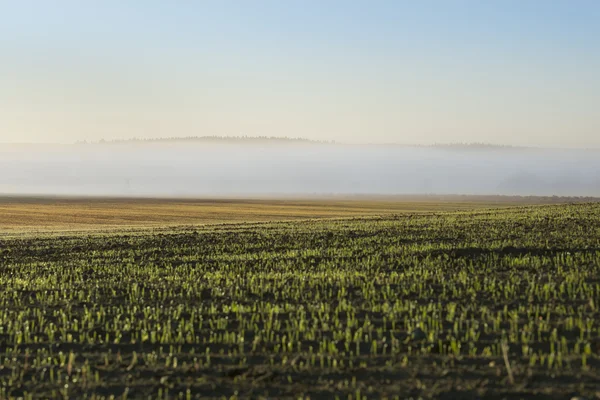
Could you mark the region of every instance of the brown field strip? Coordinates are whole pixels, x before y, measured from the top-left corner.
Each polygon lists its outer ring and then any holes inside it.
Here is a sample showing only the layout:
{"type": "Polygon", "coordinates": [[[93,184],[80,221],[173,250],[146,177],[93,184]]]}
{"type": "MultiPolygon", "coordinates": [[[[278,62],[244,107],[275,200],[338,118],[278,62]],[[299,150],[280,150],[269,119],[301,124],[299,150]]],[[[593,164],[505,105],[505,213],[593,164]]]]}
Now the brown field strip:
{"type": "Polygon", "coordinates": [[[320,198],[297,200],[291,199],[269,200],[247,199],[161,199],[17,197],[0,197],[0,232],[92,230],[102,230],[116,228],[126,228],[247,222],[279,221],[283,220],[369,216],[411,212],[453,211],[557,202],[555,198],[546,198],[478,197],[474,196],[418,197],[414,196],[394,197],[370,197],[320,198]]]}

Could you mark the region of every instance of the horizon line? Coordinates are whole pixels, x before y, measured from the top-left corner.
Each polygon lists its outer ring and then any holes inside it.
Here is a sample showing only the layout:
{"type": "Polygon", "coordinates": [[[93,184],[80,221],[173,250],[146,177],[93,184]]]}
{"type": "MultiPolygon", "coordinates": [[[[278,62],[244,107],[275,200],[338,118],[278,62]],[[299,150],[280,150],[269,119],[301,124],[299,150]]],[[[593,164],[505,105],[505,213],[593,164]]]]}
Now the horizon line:
{"type": "Polygon", "coordinates": [[[0,142],[0,145],[60,145],[64,146],[81,145],[95,145],[128,144],[135,143],[139,144],[189,142],[207,142],[211,141],[224,142],[230,141],[245,142],[286,142],[292,144],[332,145],[349,146],[381,146],[414,147],[431,148],[435,147],[444,148],[484,148],[513,149],[550,150],[600,150],[600,147],[566,147],[542,145],[524,145],[504,144],[480,142],[453,142],[419,143],[384,142],[373,142],[355,143],[341,142],[334,140],[320,140],[298,137],[272,136],[225,136],[211,135],[209,136],[188,136],[145,138],[101,139],[95,141],[87,140],[79,140],[75,142],[0,142]]]}

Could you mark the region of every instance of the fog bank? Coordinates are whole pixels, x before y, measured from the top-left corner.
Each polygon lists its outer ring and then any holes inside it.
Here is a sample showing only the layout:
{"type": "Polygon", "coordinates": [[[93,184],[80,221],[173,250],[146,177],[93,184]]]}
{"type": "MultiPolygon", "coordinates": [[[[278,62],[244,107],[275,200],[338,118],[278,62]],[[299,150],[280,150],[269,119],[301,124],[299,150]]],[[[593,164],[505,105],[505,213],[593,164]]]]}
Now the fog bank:
{"type": "Polygon", "coordinates": [[[293,145],[260,145],[172,143],[161,144],[0,145],[0,193],[13,194],[130,196],[202,196],[302,194],[443,194],[600,196],[600,150],[509,149],[487,149],[384,146],[360,146],[313,144],[293,145]]]}

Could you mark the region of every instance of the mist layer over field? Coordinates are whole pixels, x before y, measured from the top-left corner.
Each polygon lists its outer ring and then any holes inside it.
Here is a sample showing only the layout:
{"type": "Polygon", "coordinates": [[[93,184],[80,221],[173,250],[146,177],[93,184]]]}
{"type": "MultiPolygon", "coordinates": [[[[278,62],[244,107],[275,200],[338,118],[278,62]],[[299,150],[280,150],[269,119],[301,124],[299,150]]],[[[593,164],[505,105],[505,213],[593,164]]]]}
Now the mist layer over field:
{"type": "Polygon", "coordinates": [[[171,143],[166,144],[28,145],[1,145],[0,150],[0,194],[23,194],[131,196],[194,196],[326,194],[487,194],[525,195],[600,196],[600,151],[496,148],[461,148],[333,145],[325,144],[281,145],[255,145],[171,143]]]}

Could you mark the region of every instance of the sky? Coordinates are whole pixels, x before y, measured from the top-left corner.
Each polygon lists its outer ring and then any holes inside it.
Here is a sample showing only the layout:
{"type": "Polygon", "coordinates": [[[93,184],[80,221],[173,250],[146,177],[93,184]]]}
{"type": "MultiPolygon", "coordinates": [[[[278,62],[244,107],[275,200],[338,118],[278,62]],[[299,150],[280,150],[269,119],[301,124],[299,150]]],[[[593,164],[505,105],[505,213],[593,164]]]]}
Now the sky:
{"type": "Polygon", "coordinates": [[[554,147],[600,147],[600,2],[595,0],[411,1],[287,0],[219,1],[97,0],[0,0],[0,142],[71,142],[135,138],[218,135],[285,136],[353,143],[389,143],[422,144],[467,142],[554,147]]]}

